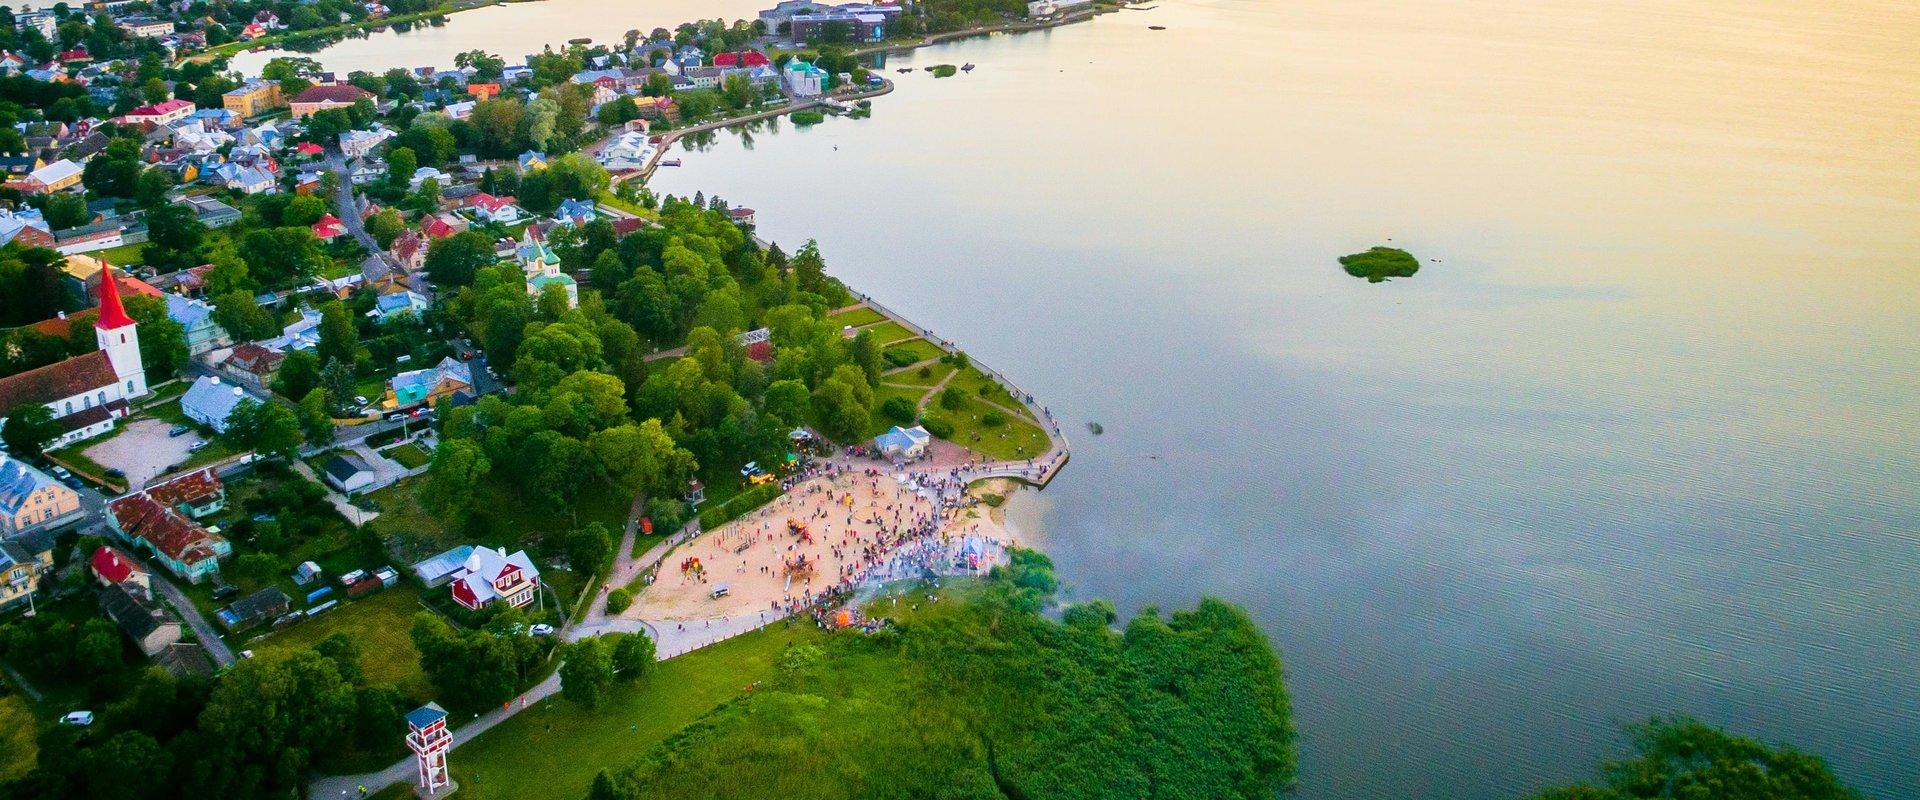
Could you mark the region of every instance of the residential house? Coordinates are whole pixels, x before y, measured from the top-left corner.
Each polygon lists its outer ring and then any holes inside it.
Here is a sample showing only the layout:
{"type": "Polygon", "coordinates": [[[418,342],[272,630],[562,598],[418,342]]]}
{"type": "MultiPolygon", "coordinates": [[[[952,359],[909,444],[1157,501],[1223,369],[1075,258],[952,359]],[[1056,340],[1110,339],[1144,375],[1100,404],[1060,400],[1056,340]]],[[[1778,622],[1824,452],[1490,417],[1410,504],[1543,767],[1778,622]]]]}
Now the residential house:
{"type": "Polygon", "coordinates": [[[109,505],[109,521],[123,540],[148,553],[174,574],[196,584],[217,573],[219,559],[232,555],[231,543],[194,521],[224,508],[224,488],[210,467],[114,500],[109,505]]]}
{"type": "Polygon", "coordinates": [[[469,82],[465,88],[477,102],[484,102],[498,95],[502,88],[496,83],[469,82]]]}
{"type": "Polygon", "coordinates": [[[230,226],[241,220],[241,211],[217,199],[203,195],[188,195],[174,202],[187,206],[193,210],[198,220],[207,227],[216,229],[230,226]]]}
{"type": "Polygon", "coordinates": [[[195,104],[187,100],[175,98],[159,103],[137,107],[118,119],[121,124],[160,127],[191,116],[198,109],[195,104]]]}
{"type": "MultiPolygon", "coordinates": [[[[30,173],[47,165],[42,154],[45,148],[35,147],[30,141],[26,152],[10,153],[0,153],[0,172],[4,172],[4,178],[9,181],[23,179],[30,173]]],[[[51,145],[50,138],[47,145],[51,145]]]]}
{"type": "Polygon", "coordinates": [[[362,458],[353,452],[342,452],[328,459],[322,466],[322,475],[326,482],[343,493],[350,495],[367,488],[378,481],[378,473],[362,458]]]}
{"type": "Polygon", "coordinates": [[[350,84],[334,83],[315,85],[303,91],[290,101],[291,114],[294,119],[303,119],[322,110],[351,107],[360,100],[371,100],[375,97],[371,93],[350,84]]]}
{"type": "Polygon", "coordinates": [[[536,600],[540,587],[540,573],[524,550],[509,554],[502,548],[474,547],[451,578],[450,593],[454,600],[470,610],[478,610],[495,602],[504,602],[516,608],[526,607],[536,600]]]}
{"type": "Polygon", "coordinates": [[[436,367],[399,373],[389,380],[387,390],[381,406],[389,411],[431,405],[456,393],[474,394],[474,382],[468,364],[447,356],[436,367]]]}
{"type": "Polygon", "coordinates": [[[656,147],[645,133],[630,131],[612,137],[596,156],[599,161],[610,172],[625,171],[643,169],[648,161],[654,156],[656,147]]]}
{"type": "Polygon", "coordinates": [[[242,119],[247,119],[275,109],[287,107],[288,102],[282,93],[277,81],[255,79],[223,94],[222,99],[223,107],[242,119]]]}
{"type": "Polygon", "coordinates": [[[447,238],[468,230],[470,226],[467,221],[447,212],[440,212],[422,219],[421,232],[430,240],[435,240],[447,238]]]}
{"type": "Polygon", "coordinates": [[[95,222],[54,232],[54,249],[64,255],[72,255],[117,247],[127,243],[125,239],[126,229],[125,223],[119,218],[95,222]]]}
{"type": "Polygon", "coordinates": [[[569,198],[560,203],[554,214],[554,218],[560,223],[578,226],[583,226],[597,218],[595,204],[589,201],[569,198]]]}
{"type": "Polygon", "coordinates": [[[278,587],[267,587],[236,601],[215,613],[216,619],[230,631],[242,630],[287,613],[291,605],[291,599],[278,587]]]}
{"type": "Polygon", "coordinates": [[[470,118],[477,104],[474,100],[468,100],[447,104],[442,110],[451,120],[465,120],[470,118]]]}
{"type": "Polygon", "coordinates": [[[875,448],[880,454],[896,460],[910,460],[922,456],[931,440],[931,435],[926,429],[920,426],[909,428],[894,426],[889,431],[874,438],[873,443],[875,448]]]}
{"type": "Polygon", "coordinates": [[[96,548],[89,560],[89,571],[103,588],[125,586],[138,596],[151,599],[152,595],[150,574],[147,568],[128,554],[110,545],[103,545],[96,548]]]}
{"type": "Polygon", "coordinates": [[[371,130],[353,130],[344,132],[339,135],[339,147],[346,158],[358,158],[366,156],[383,143],[397,136],[393,131],[384,127],[377,127],[371,130]]]}
{"type": "Polygon", "coordinates": [[[151,658],[181,640],[183,632],[181,623],[161,605],[153,601],[150,595],[142,595],[124,585],[116,585],[99,590],[99,601],[103,613],[119,627],[143,654],[151,658]]]}
{"type": "Polygon", "coordinates": [[[277,182],[273,174],[266,169],[256,166],[228,162],[221,164],[208,171],[207,179],[212,183],[248,195],[273,192],[278,190],[277,182]]]}
{"type": "Polygon", "coordinates": [[[180,408],[188,419],[209,427],[217,433],[224,433],[233,412],[242,402],[250,398],[241,386],[223,382],[217,377],[203,375],[197,379],[181,397],[180,408]]]}
{"type": "Polygon", "coordinates": [[[690,81],[695,89],[707,89],[719,87],[724,73],[723,68],[704,66],[691,66],[683,69],[682,75],[690,81]]]}
{"type": "Polygon", "coordinates": [[[322,314],[310,308],[301,308],[300,318],[284,327],[281,335],[267,340],[263,340],[259,344],[266,349],[283,354],[291,350],[299,350],[311,352],[317,348],[319,337],[318,329],[322,314]]]}
{"type": "Polygon", "coordinates": [[[26,247],[52,247],[57,241],[39,209],[23,208],[18,210],[8,209],[0,209],[0,246],[16,242],[26,247]]]}
{"type": "Polygon", "coordinates": [[[310,226],[313,232],[321,241],[331,243],[335,238],[349,233],[343,221],[328,212],[317,222],[310,226]]]}
{"type": "Polygon", "coordinates": [[[466,200],[465,207],[471,210],[476,220],[504,224],[510,224],[518,221],[521,217],[521,211],[514,196],[496,196],[482,192],[474,195],[466,200]]]}
{"type": "Polygon", "coordinates": [[[444,187],[448,186],[450,182],[450,176],[435,167],[418,167],[409,180],[409,187],[411,191],[419,191],[422,185],[428,180],[435,180],[439,186],[444,187]]]}
{"type": "Polygon", "coordinates": [[[285,358],[284,353],[271,350],[254,342],[237,345],[221,364],[221,371],[231,379],[256,391],[268,391],[279,366],[285,358]]]}
{"type": "Polygon", "coordinates": [[[755,50],[743,50],[717,53],[712,60],[712,65],[716,67],[728,68],[743,67],[769,66],[773,63],[763,52],[755,50]]]}
{"type": "Polygon", "coordinates": [[[37,591],[42,577],[52,572],[53,566],[51,540],[38,537],[24,537],[0,541],[0,609],[9,608],[23,602],[30,602],[31,595],[37,591]]]}
{"type": "Polygon", "coordinates": [[[46,194],[65,190],[80,185],[84,169],[81,165],[65,158],[34,170],[28,174],[25,182],[29,193],[46,194]]]}
{"type": "Polygon", "coordinates": [[[739,225],[750,226],[755,225],[755,212],[752,208],[738,207],[728,208],[729,216],[733,222],[739,225]]]}
{"type": "Polygon", "coordinates": [[[231,344],[231,337],[214,318],[214,307],[204,301],[169,293],[163,295],[169,319],[181,325],[184,330],[189,356],[198,356],[231,344]]]}
{"type": "Polygon", "coordinates": [[[422,318],[429,305],[427,298],[420,294],[410,290],[403,290],[391,293],[382,294],[376,298],[375,307],[370,314],[383,324],[403,315],[409,315],[416,319],[422,318]]]}
{"type": "Polygon", "coordinates": [[[427,246],[427,240],[421,233],[409,230],[396,237],[390,249],[391,254],[396,262],[404,269],[410,272],[423,269],[427,246]]]}
{"type": "Polygon", "coordinates": [[[12,538],[37,530],[49,530],[80,519],[84,516],[77,492],[22,461],[0,453],[0,537],[12,538]]]}
{"type": "Polygon", "coordinates": [[[547,158],[544,153],[528,150],[519,155],[517,159],[518,169],[523,173],[544,168],[547,164],[547,158]]]}

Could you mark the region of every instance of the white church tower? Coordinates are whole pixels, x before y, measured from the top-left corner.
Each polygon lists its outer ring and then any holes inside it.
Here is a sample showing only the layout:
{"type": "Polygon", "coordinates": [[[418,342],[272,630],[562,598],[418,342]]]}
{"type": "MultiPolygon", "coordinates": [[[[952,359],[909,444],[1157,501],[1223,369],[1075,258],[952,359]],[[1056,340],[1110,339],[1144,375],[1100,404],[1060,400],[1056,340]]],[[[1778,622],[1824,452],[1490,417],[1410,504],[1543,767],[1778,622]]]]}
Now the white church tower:
{"type": "Polygon", "coordinates": [[[118,378],[117,393],[121,398],[129,401],[148,394],[136,323],[125,312],[111,267],[103,262],[99,290],[99,315],[96,324],[96,335],[99,349],[106,353],[118,378]]]}

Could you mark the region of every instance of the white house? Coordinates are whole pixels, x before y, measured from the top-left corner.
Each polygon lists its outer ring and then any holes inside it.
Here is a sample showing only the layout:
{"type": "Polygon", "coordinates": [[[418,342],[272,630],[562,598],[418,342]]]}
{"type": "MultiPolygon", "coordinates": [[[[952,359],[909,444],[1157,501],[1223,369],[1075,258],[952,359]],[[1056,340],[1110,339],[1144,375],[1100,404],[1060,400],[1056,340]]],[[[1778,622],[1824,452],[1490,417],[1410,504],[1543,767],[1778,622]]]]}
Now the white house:
{"type": "Polygon", "coordinates": [[[350,159],[363,157],[369,154],[379,145],[396,136],[390,129],[379,127],[372,130],[352,130],[341,133],[339,137],[339,146],[344,156],[350,159]]]}
{"type": "Polygon", "coordinates": [[[180,402],[181,410],[189,419],[212,428],[216,432],[225,433],[230,415],[241,402],[250,398],[238,384],[223,383],[218,377],[202,376],[196,380],[182,396],[180,402]]]}

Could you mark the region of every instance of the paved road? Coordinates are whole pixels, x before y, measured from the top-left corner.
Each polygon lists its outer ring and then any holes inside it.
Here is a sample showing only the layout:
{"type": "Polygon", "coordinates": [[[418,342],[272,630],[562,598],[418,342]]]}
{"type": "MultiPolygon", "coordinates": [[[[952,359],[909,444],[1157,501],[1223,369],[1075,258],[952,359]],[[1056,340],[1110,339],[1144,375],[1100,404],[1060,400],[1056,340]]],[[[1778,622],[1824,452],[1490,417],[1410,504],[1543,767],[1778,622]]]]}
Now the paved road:
{"type": "Polygon", "coordinates": [[[184,617],[185,621],[194,631],[200,643],[213,658],[218,666],[223,667],[233,664],[236,659],[234,653],[220,637],[219,631],[201,614],[192,602],[164,572],[164,568],[156,567],[151,569],[151,582],[158,593],[167,599],[172,606],[184,617]]]}
{"type": "Polygon", "coordinates": [[[350,174],[343,155],[330,147],[326,165],[336,175],[338,187],[335,194],[335,215],[340,218],[350,234],[371,253],[377,253],[393,267],[391,260],[378,245],[375,239],[365,229],[355,197],[350,174]]]}

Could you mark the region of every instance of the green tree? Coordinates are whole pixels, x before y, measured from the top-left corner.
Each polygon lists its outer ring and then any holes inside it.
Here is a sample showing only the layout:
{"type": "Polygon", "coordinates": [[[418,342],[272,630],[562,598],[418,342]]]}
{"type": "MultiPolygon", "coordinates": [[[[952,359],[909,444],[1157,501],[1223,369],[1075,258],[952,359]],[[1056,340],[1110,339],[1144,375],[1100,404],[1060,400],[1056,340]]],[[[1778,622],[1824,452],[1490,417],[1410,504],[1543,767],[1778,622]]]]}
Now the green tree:
{"type": "Polygon", "coordinates": [[[303,398],[320,385],[320,363],[317,356],[309,352],[301,350],[289,350],[275,374],[271,388],[282,396],[290,398],[303,398]]]}
{"type": "Polygon", "coordinates": [[[298,416],[300,428],[306,441],[316,444],[331,443],[334,435],[333,424],[328,409],[329,403],[326,391],[316,387],[303,396],[298,405],[298,416]]]}
{"type": "MultiPolygon", "coordinates": [[[[152,209],[147,215],[149,243],[142,250],[145,261],[156,268],[179,269],[197,265],[199,250],[205,238],[206,229],[192,209],[184,205],[166,204],[152,209]]],[[[164,170],[149,170],[154,173],[165,175],[164,170]]]]}
{"type": "Polygon", "coordinates": [[[367,232],[375,238],[377,244],[383,249],[391,247],[393,243],[406,229],[405,223],[398,212],[391,208],[385,208],[368,219],[366,223],[367,232]]]}
{"type": "Polygon", "coordinates": [[[63,426],[57,422],[51,410],[41,404],[30,404],[10,411],[0,431],[0,440],[6,443],[11,453],[17,456],[36,457],[42,452],[44,447],[63,432],[63,426]]]}
{"type": "Polygon", "coordinates": [[[282,213],[282,223],[287,226],[310,226],[319,221],[327,212],[327,204],[322,198],[312,195],[297,195],[289,199],[282,213]]]}
{"type": "Polygon", "coordinates": [[[643,632],[635,632],[620,635],[615,639],[612,654],[613,666],[620,679],[630,681],[642,678],[652,670],[656,661],[656,650],[654,641],[643,632]]]}
{"type": "Polygon", "coordinates": [[[598,575],[610,565],[615,544],[612,534],[603,523],[593,522],[570,533],[567,542],[568,559],[575,571],[598,575]]]}
{"type": "Polygon", "coordinates": [[[266,287],[281,288],[305,282],[332,264],[318,238],[308,226],[287,226],[249,230],[242,238],[238,252],[249,268],[249,274],[266,287]]]}
{"type": "Polygon", "coordinates": [[[486,235],[473,231],[466,231],[433,242],[429,247],[425,262],[425,268],[430,279],[437,285],[452,287],[472,285],[478,270],[496,263],[492,241],[486,235]]]}
{"type": "Polygon", "coordinates": [[[352,318],[344,303],[332,302],[322,307],[317,354],[324,363],[336,361],[350,366],[356,363],[359,346],[358,334],[352,318]]]}
{"type": "Polygon", "coordinates": [[[215,298],[213,320],[237,341],[252,341],[271,337],[279,332],[279,324],[274,314],[259,305],[253,293],[243,290],[234,290],[215,298]]]}
{"type": "Polygon", "coordinates": [[[1584,784],[1551,789],[1536,796],[1540,800],[1856,800],[1861,796],[1841,783],[1821,758],[1787,747],[1771,747],[1686,717],[1656,718],[1630,729],[1636,753],[1630,758],[1609,763],[1603,769],[1600,785],[1584,784]]]}
{"type": "Polygon", "coordinates": [[[415,150],[403,146],[393,148],[387,153],[388,171],[388,183],[398,186],[407,186],[419,166],[419,160],[415,150]]]}
{"type": "Polygon", "coordinates": [[[588,439],[588,447],[616,489],[626,496],[642,493],[659,496],[674,496],[684,489],[695,468],[695,459],[692,453],[677,444],[666,432],[658,419],[650,419],[641,423],[622,425],[595,433],[588,439]]]}
{"type": "Polygon", "coordinates": [[[421,654],[422,667],[445,703],[453,710],[474,712],[501,704],[513,696],[520,680],[520,669],[514,644],[504,637],[498,637],[483,631],[455,631],[436,615],[423,611],[416,615],[410,633],[415,647],[421,654]]]}
{"type": "Polygon", "coordinates": [[[461,520],[469,513],[477,491],[492,469],[491,462],[480,445],[464,439],[445,439],[437,446],[421,491],[422,502],[437,513],[461,520]]]}
{"type": "Polygon", "coordinates": [[[559,669],[562,685],[562,694],[569,700],[590,708],[594,707],[610,688],[614,679],[613,663],[606,644],[598,637],[589,637],[567,646],[564,662],[559,669]]]}
{"type": "Polygon", "coordinates": [[[219,437],[235,450],[252,451],[267,457],[290,458],[296,454],[302,441],[300,422],[293,411],[278,403],[247,399],[241,401],[228,416],[226,429],[219,437]]]}
{"type": "Polygon", "coordinates": [[[141,171],[136,182],[135,196],[141,207],[151,210],[160,208],[166,201],[167,192],[173,188],[175,183],[170,173],[163,169],[150,168],[141,171]]]}

